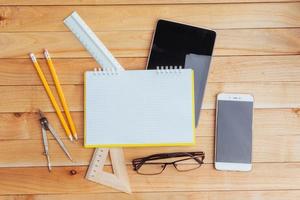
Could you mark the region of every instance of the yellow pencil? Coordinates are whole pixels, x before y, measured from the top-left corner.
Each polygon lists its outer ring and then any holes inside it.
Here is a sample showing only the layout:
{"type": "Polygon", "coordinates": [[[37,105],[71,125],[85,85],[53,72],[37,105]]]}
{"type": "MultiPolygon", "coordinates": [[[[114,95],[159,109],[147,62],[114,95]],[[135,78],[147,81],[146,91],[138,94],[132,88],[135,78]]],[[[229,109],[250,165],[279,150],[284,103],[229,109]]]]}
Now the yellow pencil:
{"type": "Polygon", "coordinates": [[[29,53],[30,57],[35,67],[42,82],[46,91],[57,114],[67,134],[71,141],[73,141],[73,140],[70,129],[69,128],[62,114],[58,105],[52,92],[42,71],[38,63],[34,54],[33,53],[29,53]]]}
{"type": "Polygon", "coordinates": [[[72,132],[73,136],[76,140],[78,139],[76,129],[72,118],[70,112],[64,95],[63,92],[62,88],[55,69],[49,53],[47,49],[45,49],[44,52],[44,56],[46,57],[48,65],[50,69],[55,85],[60,99],[64,110],[72,132]]]}

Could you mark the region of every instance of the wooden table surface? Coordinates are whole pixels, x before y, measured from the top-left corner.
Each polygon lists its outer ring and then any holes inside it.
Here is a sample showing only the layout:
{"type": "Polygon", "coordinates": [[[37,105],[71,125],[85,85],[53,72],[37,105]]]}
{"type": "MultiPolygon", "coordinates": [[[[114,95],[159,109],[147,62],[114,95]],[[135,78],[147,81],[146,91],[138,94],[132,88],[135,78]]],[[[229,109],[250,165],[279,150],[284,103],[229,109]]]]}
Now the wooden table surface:
{"type": "MultiPolygon", "coordinates": [[[[240,199],[258,199],[277,200],[300,199],[300,5],[297,0],[118,0],[53,0],[49,1],[37,0],[0,0],[0,155],[0,200],[27,199],[144,199],[177,200],[196,199],[221,199],[225,200],[240,199]],[[126,69],[144,69],[156,20],[163,18],[211,28],[217,31],[217,39],[199,125],[197,129],[197,146],[190,147],[125,148],[125,157],[132,186],[133,194],[128,195],[84,179],[88,164],[93,150],[82,148],[83,132],[83,72],[98,66],[95,62],[63,23],[63,19],[76,10],[98,35],[126,69]],[[231,92],[251,93],[255,96],[253,159],[253,171],[246,173],[216,171],[213,166],[215,111],[216,94],[222,91],[231,92]],[[34,52],[42,59],[42,49],[47,47],[53,57],[54,62],[79,133],[80,140],[76,144],[68,141],[34,68],[28,56],[28,52],[34,52]],[[205,164],[197,170],[184,173],[180,173],[169,167],[160,176],[141,176],[133,172],[130,161],[134,158],[160,152],[187,151],[205,151],[206,155],[205,164]],[[75,161],[70,162],[52,138],[49,145],[53,169],[51,173],[47,171],[40,130],[36,108],[42,109],[63,138],[75,161]],[[77,171],[77,175],[69,175],[72,169],[77,171]]],[[[48,80],[52,80],[45,59],[39,60],[48,80]]]]}

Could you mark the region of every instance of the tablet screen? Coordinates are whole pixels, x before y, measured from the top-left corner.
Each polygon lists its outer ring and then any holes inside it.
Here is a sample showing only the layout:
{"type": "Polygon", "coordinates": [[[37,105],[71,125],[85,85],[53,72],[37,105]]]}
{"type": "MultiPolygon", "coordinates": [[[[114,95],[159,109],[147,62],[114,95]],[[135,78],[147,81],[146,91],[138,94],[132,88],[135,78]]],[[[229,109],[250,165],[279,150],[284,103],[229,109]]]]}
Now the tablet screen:
{"type": "Polygon", "coordinates": [[[210,56],[212,55],[216,34],[214,31],[196,27],[192,26],[164,20],[159,20],[157,24],[156,30],[154,36],[149,58],[148,63],[147,69],[156,69],[157,66],[185,66],[185,60],[187,55],[190,54],[203,55],[210,56]]]}

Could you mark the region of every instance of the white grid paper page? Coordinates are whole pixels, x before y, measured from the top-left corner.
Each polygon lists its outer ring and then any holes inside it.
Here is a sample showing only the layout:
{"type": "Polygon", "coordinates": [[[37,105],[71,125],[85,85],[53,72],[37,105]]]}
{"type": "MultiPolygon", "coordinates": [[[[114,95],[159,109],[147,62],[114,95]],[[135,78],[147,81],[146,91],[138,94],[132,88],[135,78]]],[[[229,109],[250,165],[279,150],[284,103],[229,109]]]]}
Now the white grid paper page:
{"type": "Polygon", "coordinates": [[[120,71],[116,74],[109,74],[105,72],[86,72],[85,101],[85,146],[117,145],[122,146],[131,145],[135,145],[139,146],[144,144],[149,145],[184,143],[194,143],[194,123],[193,86],[192,70],[188,69],[184,69],[180,71],[175,71],[167,73],[154,70],[142,70],[120,71]]]}

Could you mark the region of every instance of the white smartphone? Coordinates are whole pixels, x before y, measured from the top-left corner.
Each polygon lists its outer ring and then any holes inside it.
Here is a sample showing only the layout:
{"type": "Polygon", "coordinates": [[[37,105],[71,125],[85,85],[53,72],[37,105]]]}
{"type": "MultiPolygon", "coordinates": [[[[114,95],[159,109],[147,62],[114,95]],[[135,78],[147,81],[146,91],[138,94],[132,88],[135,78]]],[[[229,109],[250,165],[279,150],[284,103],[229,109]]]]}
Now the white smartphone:
{"type": "Polygon", "coordinates": [[[221,93],[217,95],[216,116],[216,124],[215,151],[215,168],[218,170],[243,171],[250,171],[252,167],[252,138],[253,106],[254,100],[252,95],[248,94],[239,94],[221,93]]]}

